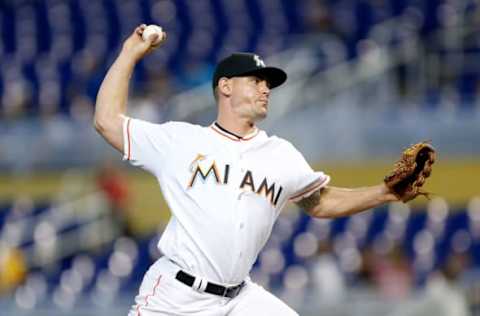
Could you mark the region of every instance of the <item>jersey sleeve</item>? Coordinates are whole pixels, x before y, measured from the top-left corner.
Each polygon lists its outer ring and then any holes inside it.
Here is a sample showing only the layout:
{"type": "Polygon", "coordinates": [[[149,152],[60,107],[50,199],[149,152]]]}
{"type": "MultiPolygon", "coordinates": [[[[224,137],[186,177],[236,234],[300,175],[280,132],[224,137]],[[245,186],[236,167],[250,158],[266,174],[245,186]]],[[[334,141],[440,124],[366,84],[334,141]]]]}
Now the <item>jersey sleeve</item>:
{"type": "Polygon", "coordinates": [[[330,181],[330,176],[320,171],[314,171],[299,151],[292,146],[293,149],[291,153],[292,158],[291,164],[293,172],[292,175],[292,187],[290,191],[291,193],[289,200],[293,202],[297,202],[309,196],[319,189],[327,185],[330,181]]]}
{"type": "Polygon", "coordinates": [[[172,148],[174,131],[172,131],[171,123],[160,124],[156,124],[137,119],[126,117],[124,121],[123,128],[124,149],[123,158],[131,164],[137,166],[154,173],[165,163],[165,159],[172,148]]]}

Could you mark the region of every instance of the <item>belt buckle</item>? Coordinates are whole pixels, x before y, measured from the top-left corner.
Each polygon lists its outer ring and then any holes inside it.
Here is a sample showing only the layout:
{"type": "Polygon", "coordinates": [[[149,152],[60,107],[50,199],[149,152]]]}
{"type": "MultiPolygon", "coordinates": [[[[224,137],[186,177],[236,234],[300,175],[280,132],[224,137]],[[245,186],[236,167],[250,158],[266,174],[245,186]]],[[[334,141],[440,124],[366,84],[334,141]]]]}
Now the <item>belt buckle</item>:
{"type": "Polygon", "coordinates": [[[245,281],[242,281],[242,283],[238,285],[236,289],[235,290],[235,296],[237,296],[243,288],[245,285],[246,284],[245,281]]]}
{"type": "Polygon", "coordinates": [[[226,297],[228,293],[229,288],[228,287],[224,287],[224,290],[222,294],[222,297],[226,297]]]}
{"type": "Polygon", "coordinates": [[[244,282],[242,282],[242,283],[236,286],[230,288],[226,288],[226,289],[225,293],[228,294],[228,291],[231,291],[231,296],[229,297],[233,298],[237,296],[243,287],[244,286],[244,282]]]}
{"type": "Polygon", "coordinates": [[[231,297],[233,298],[237,296],[239,292],[240,286],[236,286],[236,287],[231,288],[232,293],[230,294],[232,294],[231,297]]]}

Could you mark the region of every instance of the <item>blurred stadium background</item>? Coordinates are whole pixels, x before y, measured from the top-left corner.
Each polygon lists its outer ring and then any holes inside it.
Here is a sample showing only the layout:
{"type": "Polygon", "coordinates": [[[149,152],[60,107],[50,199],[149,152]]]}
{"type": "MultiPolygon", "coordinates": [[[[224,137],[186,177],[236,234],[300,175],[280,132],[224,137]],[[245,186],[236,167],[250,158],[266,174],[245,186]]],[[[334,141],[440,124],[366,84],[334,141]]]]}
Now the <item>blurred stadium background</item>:
{"type": "Polygon", "coordinates": [[[334,185],[353,187],[378,183],[404,147],[419,140],[432,139],[439,152],[439,160],[427,189],[436,194],[431,201],[419,199],[410,205],[394,204],[348,218],[314,221],[293,206],[282,214],[253,271],[252,277],[298,310],[301,315],[343,316],[358,315],[480,315],[480,98],[480,14],[479,1],[463,0],[438,1],[402,0],[102,0],[2,0],[0,4],[0,315],[125,315],[148,266],[160,255],[155,246],[169,215],[153,177],[130,167],[95,133],[91,125],[95,97],[102,78],[118,52],[123,39],[140,23],[159,23],[168,33],[168,42],[138,65],[133,80],[129,105],[130,115],[156,122],[182,120],[207,125],[214,120],[215,109],[209,81],[216,61],[234,51],[252,51],[266,57],[268,63],[284,66],[290,76],[286,85],[273,93],[269,117],[261,126],[269,132],[290,139],[315,167],[332,175],[334,185]]]}

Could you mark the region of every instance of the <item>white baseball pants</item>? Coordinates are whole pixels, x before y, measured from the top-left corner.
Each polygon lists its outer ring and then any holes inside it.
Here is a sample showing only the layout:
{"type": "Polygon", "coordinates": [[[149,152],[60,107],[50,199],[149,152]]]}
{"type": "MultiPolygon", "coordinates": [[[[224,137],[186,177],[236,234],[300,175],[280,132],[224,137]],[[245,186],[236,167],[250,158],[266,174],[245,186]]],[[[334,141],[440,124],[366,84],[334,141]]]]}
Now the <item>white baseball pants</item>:
{"type": "Polygon", "coordinates": [[[175,279],[176,273],[181,269],[165,257],[162,257],[151,266],[145,275],[138,294],[128,316],[158,316],[163,315],[188,316],[237,316],[244,315],[299,316],[296,312],[279,299],[255,283],[250,280],[246,280],[246,284],[238,295],[234,298],[228,298],[206,293],[199,292],[175,279]]]}

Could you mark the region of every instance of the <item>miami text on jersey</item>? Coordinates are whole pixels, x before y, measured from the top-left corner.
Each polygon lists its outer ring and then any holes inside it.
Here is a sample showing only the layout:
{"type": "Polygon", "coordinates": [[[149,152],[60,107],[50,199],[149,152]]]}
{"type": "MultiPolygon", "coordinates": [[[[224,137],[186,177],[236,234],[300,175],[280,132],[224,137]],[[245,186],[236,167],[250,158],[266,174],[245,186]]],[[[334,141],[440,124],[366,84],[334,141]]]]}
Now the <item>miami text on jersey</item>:
{"type": "MultiPolygon", "coordinates": [[[[205,183],[208,177],[211,176],[216,184],[229,184],[229,179],[230,165],[225,163],[223,178],[214,160],[206,172],[204,171],[198,161],[204,159],[204,156],[199,154],[189,168],[192,172],[192,176],[188,184],[188,188],[192,188],[196,183],[196,179],[200,178],[202,183],[205,183]]],[[[249,190],[267,198],[273,206],[276,206],[280,197],[283,188],[273,183],[270,185],[266,177],[261,181],[259,186],[255,185],[254,177],[251,170],[247,170],[243,176],[239,186],[240,189],[249,190]],[[275,190],[277,186],[279,190],[275,190]]]]}

